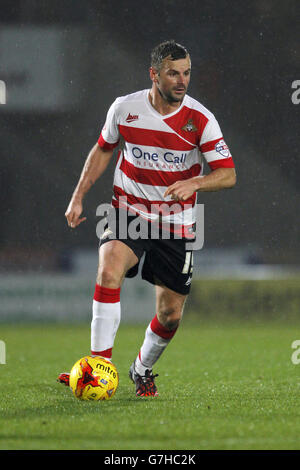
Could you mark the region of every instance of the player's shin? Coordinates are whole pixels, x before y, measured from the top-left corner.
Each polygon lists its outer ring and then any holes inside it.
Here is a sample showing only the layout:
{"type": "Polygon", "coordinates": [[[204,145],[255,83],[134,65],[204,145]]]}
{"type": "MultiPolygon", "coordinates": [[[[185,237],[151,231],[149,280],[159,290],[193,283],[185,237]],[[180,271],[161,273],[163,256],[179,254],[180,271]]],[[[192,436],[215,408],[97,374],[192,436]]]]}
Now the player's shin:
{"type": "Polygon", "coordinates": [[[145,375],[145,370],[152,370],[152,368],[155,363],[159,358],[177,331],[177,327],[170,330],[163,326],[159,321],[156,315],[147,327],[144,341],[135,362],[135,369],[137,373],[141,375],[145,375]]]}
{"type": "Polygon", "coordinates": [[[93,302],[93,315],[91,325],[91,355],[99,355],[111,359],[114,342],[119,325],[121,316],[120,297],[120,288],[116,289],[107,288],[96,284],[93,302]]]}

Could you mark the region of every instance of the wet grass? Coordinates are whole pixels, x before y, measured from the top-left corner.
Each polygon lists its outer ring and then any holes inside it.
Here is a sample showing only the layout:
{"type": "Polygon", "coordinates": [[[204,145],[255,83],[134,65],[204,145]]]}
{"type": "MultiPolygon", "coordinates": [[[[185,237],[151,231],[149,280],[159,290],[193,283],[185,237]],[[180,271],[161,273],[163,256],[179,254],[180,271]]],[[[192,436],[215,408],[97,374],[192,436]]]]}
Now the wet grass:
{"type": "Polygon", "coordinates": [[[135,397],[134,388],[128,377],[128,369],[143,339],[145,327],[120,325],[112,358],[120,373],[120,384],[115,396],[109,402],[83,402],[75,399],[69,389],[57,383],[56,378],[59,372],[69,371],[75,361],[89,352],[89,325],[0,325],[0,339],[6,343],[6,364],[0,366],[0,449],[147,449],[189,449],[300,449],[300,365],[294,365],[291,360],[293,340],[300,339],[299,328],[278,324],[202,324],[187,317],[154,369],[160,375],[156,380],[160,398],[140,399],[135,397]]]}

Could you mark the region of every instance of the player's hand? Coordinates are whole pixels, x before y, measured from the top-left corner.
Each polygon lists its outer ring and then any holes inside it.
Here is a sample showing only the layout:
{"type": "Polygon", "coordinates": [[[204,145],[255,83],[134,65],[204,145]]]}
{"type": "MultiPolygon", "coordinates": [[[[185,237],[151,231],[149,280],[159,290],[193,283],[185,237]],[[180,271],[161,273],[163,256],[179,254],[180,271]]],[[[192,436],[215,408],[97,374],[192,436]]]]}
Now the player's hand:
{"type": "Polygon", "coordinates": [[[67,220],[68,224],[71,228],[75,228],[81,223],[86,220],[86,217],[79,218],[83,210],[83,207],[81,202],[72,199],[65,213],[65,216],[67,220]]]}
{"type": "Polygon", "coordinates": [[[197,182],[192,179],[182,181],[178,181],[174,183],[170,186],[167,189],[164,194],[164,197],[170,196],[172,200],[179,201],[185,201],[191,197],[192,197],[194,193],[198,188],[197,182]]]}

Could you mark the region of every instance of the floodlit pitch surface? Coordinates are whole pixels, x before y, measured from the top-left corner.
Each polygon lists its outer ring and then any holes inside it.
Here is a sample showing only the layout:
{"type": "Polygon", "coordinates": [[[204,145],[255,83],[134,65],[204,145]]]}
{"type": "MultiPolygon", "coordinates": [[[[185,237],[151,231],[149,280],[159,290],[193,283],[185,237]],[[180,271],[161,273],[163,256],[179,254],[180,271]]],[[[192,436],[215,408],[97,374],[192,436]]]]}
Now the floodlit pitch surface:
{"type": "Polygon", "coordinates": [[[144,336],[144,327],[120,325],[113,357],[120,374],[120,385],[114,398],[107,402],[81,402],[75,399],[68,388],[56,382],[57,373],[69,370],[77,359],[89,352],[89,325],[80,326],[54,325],[0,325],[1,339],[6,343],[6,364],[0,364],[0,449],[164,449],[300,449],[300,366],[292,363],[292,342],[300,337],[300,328],[286,324],[238,323],[206,325],[190,319],[187,315],[172,342],[154,369],[159,375],[157,382],[160,398],[140,399],[135,397],[134,388],[128,377],[128,369],[144,336]]]}

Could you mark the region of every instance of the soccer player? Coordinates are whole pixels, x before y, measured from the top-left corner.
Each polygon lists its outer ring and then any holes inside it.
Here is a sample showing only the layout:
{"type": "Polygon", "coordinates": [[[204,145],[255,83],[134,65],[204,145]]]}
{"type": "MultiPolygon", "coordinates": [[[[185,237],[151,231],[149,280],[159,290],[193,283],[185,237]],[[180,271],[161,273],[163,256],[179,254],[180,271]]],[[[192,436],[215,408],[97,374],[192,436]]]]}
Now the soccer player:
{"type": "MultiPolygon", "coordinates": [[[[78,183],[65,214],[69,226],[74,229],[87,218],[82,217],[84,196],[105,170],[111,159],[114,149],[120,146],[114,174],[112,206],[116,211],[118,221],[115,228],[108,226],[100,241],[98,270],[94,295],[91,328],[91,354],[111,359],[114,342],[120,321],[120,291],[124,278],[136,276],[141,258],[145,254],[141,277],[155,285],[156,301],[156,311],[146,331],[144,340],[138,353],[130,368],[129,376],[136,386],[136,396],[158,396],[152,368],[175,334],[181,320],[185,301],[190,289],[192,274],[192,251],[186,249],[186,243],[193,235],[193,225],[195,221],[196,195],[197,191],[216,191],[233,187],[236,181],[234,163],[217,121],[213,114],[197,101],[186,94],[191,76],[191,58],[186,48],[174,41],[166,41],[155,47],[151,54],[150,78],[153,87],[117,98],[111,106],[98,141],[91,150],[85,163],[78,183]],[[121,215],[125,214],[127,223],[138,217],[150,226],[155,221],[160,229],[158,237],[141,238],[120,236],[121,215]],[[209,174],[203,176],[203,164],[205,158],[211,170],[209,174]],[[162,236],[165,224],[169,224],[169,237],[162,236]]],[[[70,374],[61,374],[58,380],[68,385],[70,374]]]]}

